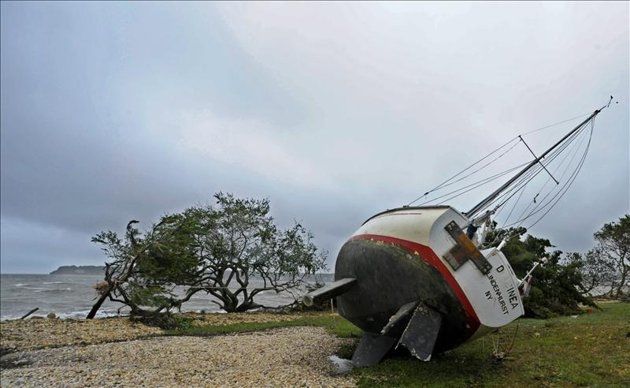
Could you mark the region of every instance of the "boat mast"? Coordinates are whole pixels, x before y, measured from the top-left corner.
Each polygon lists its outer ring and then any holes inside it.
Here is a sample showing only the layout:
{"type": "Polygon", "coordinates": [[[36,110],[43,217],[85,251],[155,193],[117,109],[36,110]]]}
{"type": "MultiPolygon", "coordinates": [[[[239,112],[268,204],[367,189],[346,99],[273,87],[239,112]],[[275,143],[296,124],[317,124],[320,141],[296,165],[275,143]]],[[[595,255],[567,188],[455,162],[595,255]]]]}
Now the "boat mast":
{"type": "Polygon", "coordinates": [[[606,107],[610,104],[610,102],[601,108],[596,110],[586,119],[570,131],[556,143],[548,149],[541,155],[537,157],[513,177],[467,212],[464,214],[469,218],[474,216],[478,212],[486,207],[506,189],[533,167],[539,163],[552,151],[596,116],[606,107]]]}

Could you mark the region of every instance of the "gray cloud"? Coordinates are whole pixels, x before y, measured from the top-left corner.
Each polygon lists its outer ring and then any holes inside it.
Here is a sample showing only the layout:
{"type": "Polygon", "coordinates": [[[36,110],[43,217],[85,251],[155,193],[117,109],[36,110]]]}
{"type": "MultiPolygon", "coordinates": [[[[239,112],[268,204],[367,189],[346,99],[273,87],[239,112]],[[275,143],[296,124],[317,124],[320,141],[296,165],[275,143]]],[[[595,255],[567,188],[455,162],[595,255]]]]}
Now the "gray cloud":
{"type": "MultiPolygon", "coordinates": [[[[320,245],[331,252],[331,265],[342,241],[373,213],[408,202],[443,178],[520,132],[593,110],[612,92],[621,103],[598,117],[591,151],[581,175],[556,209],[531,231],[548,237],[563,250],[586,250],[592,245],[592,233],[603,223],[628,212],[630,183],[628,140],[629,27],[627,3],[593,4],[313,4],[39,4],[2,2],[1,133],[2,272],[46,272],[63,263],[97,264],[103,259],[89,237],[107,227],[120,230],[129,218],[141,219],[146,226],[162,214],[208,200],[218,190],[271,199],[275,218],[284,226],[297,219],[312,229],[320,245]]],[[[543,150],[566,126],[528,138],[535,150],[543,150]]],[[[484,192],[453,202],[464,211],[484,192]]],[[[512,162],[526,157],[521,149],[512,162]]]]}

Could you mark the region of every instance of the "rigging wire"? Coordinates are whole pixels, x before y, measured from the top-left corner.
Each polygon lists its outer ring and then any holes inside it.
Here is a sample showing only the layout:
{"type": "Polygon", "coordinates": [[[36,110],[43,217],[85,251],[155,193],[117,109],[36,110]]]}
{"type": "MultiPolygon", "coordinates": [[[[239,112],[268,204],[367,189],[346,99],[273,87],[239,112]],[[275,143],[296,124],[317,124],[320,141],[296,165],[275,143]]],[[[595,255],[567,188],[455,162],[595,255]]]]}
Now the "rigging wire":
{"type": "Polygon", "coordinates": [[[579,163],[574,172],[565,186],[567,187],[564,190],[545,212],[533,223],[527,228],[533,227],[535,225],[547,215],[555,206],[559,201],[566,193],[576,179],[584,164],[587,155],[590,148],[592,138],[593,128],[592,126],[589,135],[588,141],[583,154],[579,163]]]}
{"type": "Polygon", "coordinates": [[[449,178],[444,181],[434,188],[426,192],[412,201],[407,204],[407,207],[424,197],[433,192],[445,187],[450,184],[449,182],[457,177],[466,171],[475,166],[481,162],[505,147],[516,140],[517,140],[517,137],[511,139],[491,152],[475,162],[465,168],[449,178]]]}
{"type": "Polygon", "coordinates": [[[557,203],[565,194],[568,190],[577,177],[577,175],[581,169],[583,165],[586,155],[586,153],[584,153],[582,158],[579,163],[576,169],[572,174],[569,181],[563,186],[563,190],[558,192],[557,194],[552,197],[552,199],[537,211],[533,212],[524,219],[522,221],[526,220],[535,215],[546,209],[542,216],[538,218],[535,222],[531,224],[528,228],[530,228],[536,224],[550,212],[557,203]]]}
{"type": "Polygon", "coordinates": [[[570,137],[557,149],[553,151],[550,155],[545,158],[546,164],[539,163],[541,164],[533,170],[532,170],[514,183],[511,188],[487,204],[480,211],[486,209],[491,205],[499,201],[509,195],[509,197],[494,208],[494,212],[501,206],[502,206],[514,195],[519,191],[515,190],[518,186],[523,187],[526,185],[548,165],[559,155],[576,139],[586,126],[587,122],[575,133],[570,137]]]}
{"type": "MultiPolygon", "coordinates": [[[[587,144],[579,161],[567,180],[549,200],[545,202],[546,198],[554,192],[557,186],[546,194],[538,204],[538,205],[529,211],[525,217],[521,216],[526,213],[524,211],[517,221],[503,227],[509,227],[522,224],[526,220],[539,213],[545,211],[542,216],[537,219],[534,223],[529,226],[530,228],[536,224],[547,215],[568,190],[576,178],[583,165],[590,146],[593,132],[594,123],[592,120],[588,138],[587,144]]],[[[568,171],[569,167],[577,155],[581,146],[578,146],[572,154],[569,163],[563,172],[560,179],[562,180],[568,171]]]]}
{"type": "Polygon", "coordinates": [[[567,119],[546,126],[531,130],[520,135],[522,135],[523,136],[543,130],[557,125],[569,122],[575,120],[579,118],[582,118],[591,114],[593,112],[590,112],[583,114],[567,119]]]}
{"type": "MultiPolygon", "coordinates": [[[[438,204],[442,204],[452,199],[456,198],[488,183],[493,180],[497,179],[506,174],[530,163],[529,161],[528,161],[507,170],[467,185],[435,198],[433,198],[422,203],[419,206],[436,201],[436,200],[441,199],[459,191],[469,188],[469,189],[448,198],[438,203],[438,204]]],[[[530,177],[532,177],[541,171],[541,165],[537,165],[536,167],[514,183],[518,184],[530,177]]],[[[488,206],[495,202],[509,193],[514,189],[512,188],[498,198],[488,204],[488,206]]],[[[551,153],[555,156],[555,151],[551,153]]]]}
{"type": "MultiPolygon", "coordinates": [[[[477,173],[496,161],[513,149],[518,143],[518,136],[516,136],[506,142],[483,157],[444,181],[432,189],[419,196],[405,206],[409,206],[431,193],[452,185],[465,179],[477,173]],[[516,141],[509,149],[481,167],[463,177],[459,176],[506,147],[516,141]],[[455,179],[459,177],[456,181],[455,179]]],[[[522,133],[521,136],[541,131],[585,116],[587,114],[584,114],[573,117],[522,133]]],[[[419,205],[429,203],[442,197],[439,197],[424,202],[419,205]]]]}
{"type": "Polygon", "coordinates": [[[495,212],[494,216],[495,220],[497,218],[499,214],[503,211],[504,207],[501,207],[495,212]]]}
{"type": "Polygon", "coordinates": [[[458,192],[464,190],[466,190],[453,196],[439,203],[440,204],[451,199],[456,198],[475,189],[502,177],[526,165],[528,163],[523,163],[509,169],[486,178],[471,183],[445,194],[422,203],[421,205],[439,200],[450,195],[458,192]]]}
{"type": "MultiPolygon", "coordinates": [[[[509,213],[504,223],[507,223],[509,220],[513,212],[520,200],[525,190],[524,191],[525,186],[524,186],[518,191],[520,192],[509,213]]],[[[500,207],[500,209],[503,209],[503,207],[500,207]]]]}
{"type": "MultiPolygon", "coordinates": [[[[575,157],[578,153],[584,142],[583,137],[580,142],[576,142],[576,146],[574,150],[567,153],[558,166],[556,171],[559,171],[563,164],[565,160],[569,159],[569,162],[566,167],[563,171],[559,178],[562,180],[571,166],[573,161],[575,157]]],[[[554,186],[549,192],[545,194],[541,200],[531,209],[531,214],[537,214],[536,209],[538,209],[541,205],[544,207],[546,204],[542,205],[549,195],[554,192],[555,189],[558,189],[558,186],[554,186]]],[[[538,192],[538,194],[541,194],[545,186],[549,183],[549,178],[538,192]]]]}
{"type": "Polygon", "coordinates": [[[542,171],[544,167],[538,163],[533,169],[529,171],[524,175],[512,184],[511,187],[484,206],[480,211],[488,208],[495,203],[500,202],[499,205],[495,205],[494,211],[496,211],[507,203],[520,189],[525,187],[536,175],[542,171]],[[503,199],[507,197],[504,201],[503,199]]]}
{"type": "MultiPolygon", "coordinates": [[[[593,113],[567,136],[553,146],[551,150],[545,152],[542,159],[534,155],[535,159],[471,183],[421,203],[422,205],[443,199],[437,204],[442,204],[496,180],[513,171],[528,164],[527,170],[519,172],[517,180],[513,178],[501,186],[500,191],[495,193],[475,208],[475,215],[493,206],[492,214],[498,215],[516,195],[509,212],[503,223],[503,229],[515,225],[522,225],[525,221],[538,214],[542,213],[528,228],[533,227],[545,217],[565,195],[576,179],[584,164],[591,144],[594,128],[594,118],[601,110],[609,107],[612,100],[612,95],[608,104],[593,113]],[[544,169],[550,174],[531,200],[523,210],[515,222],[509,223],[514,213],[526,192],[527,187],[544,169]],[[577,163],[565,182],[564,179],[582,147],[583,152],[577,163]],[[546,189],[552,178],[557,184],[548,190],[546,189]],[[562,170],[559,181],[552,177],[562,170]],[[561,158],[557,158],[568,149],[571,150],[561,158]],[[588,139],[584,148],[584,139],[588,139]],[[588,132],[588,137],[581,136],[588,132]],[[590,123],[590,131],[586,130],[590,123]],[[566,160],[570,161],[564,167],[566,160]],[[565,183],[560,185],[560,180],[565,183]],[[542,199],[538,199],[542,194],[542,199]]],[[[525,135],[532,134],[585,116],[580,115],[525,132],[511,139],[491,152],[412,201],[406,207],[412,204],[432,193],[461,182],[480,172],[513,150],[520,141],[514,142],[525,135]],[[469,172],[473,168],[502,150],[502,152],[484,164],[469,172]]]]}
{"type": "Polygon", "coordinates": [[[454,198],[456,198],[477,188],[482,186],[522,167],[528,163],[523,163],[509,169],[491,176],[478,181],[474,182],[455,190],[430,200],[421,204],[421,205],[441,199],[459,191],[466,190],[437,203],[441,204],[454,198]]]}
{"type": "MultiPolygon", "coordinates": [[[[548,204],[561,192],[565,185],[559,187],[557,186],[555,187],[543,196],[543,198],[538,202],[534,206],[525,217],[521,217],[521,219],[517,222],[521,223],[525,220],[545,209],[548,204]],[[549,201],[545,202],[548,197],[553,194],[556,189],[559,190],[551,198],[549,201]],[[542,210],[537,210],[539,208],[542,210]]],[[[563,180],[573,161],[577,155],[581,146],[582,142],[577,146],[573,152],[566,155],[570,157],[569,162],[559,178],[563,180]]],[[[540,194],[541,192],[537,193],[540,194]]]]}
{"type": "Polygon", "coordinates": [[[515,181],[513,185],[503,193],[480,209],[480,212],[488,208],[495,203],[500,201],[506,197],[509,197],[504,201],[502,202],[494,208],[495,211],[499,208],[503,206],[505,202],[510,199],[514,194],[510,195],[513,191],[517,190],[525,186],[542,168],[538,165],[537,165],[516,181],[515,181]]]}
{"type": "Polygon", "coordinates": [[[526,162],[513,167],[498,173],[469,184],[452,191],[426,201],[419,204],[418,207],[428,203],[433,202],[437,200],[445,197],[452,194],[470,187],[480,183],[480,184],[484,184],[488,182],[499,178],[521,167],[525,166],[525,165],[530,162],[526,162]]]}
{"type": "Polygon", "coordinates": [[[505,155],[509,152],[519,144],[519,142],[515,142],[511,147],[489,162],[475,170],[467,175],[464,176],[441,187],[442,188],[450,186],[467,178],[471,176],[480,171],[505,155]]]}
{"type": "MultiPolygon", "coordinates": [[[[608,103],[595,111],[577,127],[572,130],[569,135],[565,135],[561,140],[552,147],[551,149],[564,145],[563,149],[565,149],[567,145],[566,139],[573,135],[582,132],[589,122],[591,126],[590,133],[587,147],[583,156],[578,166],[567,182],[549,202],[544,204],[542,208],[543,210],[560,192],[561,194],[560,199],[568,189],[581,169],[585,160],[591,140],[594,127],[594,119],[596,115],[604,109],[608,108],[613,100],[613,96],[610,96],[608,103]],[[567,188],[563,191],[562,191],[565,187],[567,188]]],[[[474,209],[475,214],[488,207],[488,205],[496,201],[499,193],[514,185],[515,178],[513,178],[507,183],[501,186],[500,191],[492,194],[492,197],[485,199],[482,203],[477,205],[474,209]]],[[[527,168],[526,170],[521,172],[516,176],[524,175],[536,162],[540,162],[541,158],[536,158],[527,168]]],[[[540,169],[528,180],[529,181],[540,172],[540,169]]],[[[543,158],[550,151],[550,149],[543,154],[543,158]]],[[[536,199],[540,192],[534,197],[533,201],[536,202],[536,199]]],[[[553,208],[557,202],[557,200],[551,204],[553,208]]],[[[534,212],[527,215],[529,216],[539,212],[534,212]]],[[[543,169],[546,169],[545,166],[540,163],[543,169]]],[[[556,178],[553,178],[556,183],[560,183],[554,179],[556,178]]],[[[546,215],[550,209],[544,214],[546,215]]],[[[552,190],[547,195],[554,191],[552,190]]],[[[554,157],[554,158],[560,153],[558,153],[554,157]]]]}
{"type": "MultiPolygon", "coordinates": [[[[526,188],[529,184],[543,169],[542,165],[528,175],[524,176],[522,180],[517,182],[515,185],[500,196],[488,204],[486,208],[494,203],[499,201],[507,196],[508,198],[504,200],[498,205],[495,206],[494,211],[502,207],[516,194],[521,190],[526,188]]],[[[528,209],[532,203],[536,203],[536,199],[540,193],[538,193],[533,197],[533,202],[528,205],[528,209]]]]}
{"type": "MultiPolygon", "coordinates": [[[[480,187],[490,182],[484,182],[481,184],[475,185],[475,186],[463,192],[448,198],[437,204],[440,205],[444,203],[460,196],[480,187]]],[[[513,171],[528,164],[530,162],[525,162],[511,169],[513,171]]],[[[507,174],[507,171],[506,173],[501,173],[501,177],[507,174]]],[[[469,187],[473,185],[472,183],[471,185],[465,187],[469,187]]]]}

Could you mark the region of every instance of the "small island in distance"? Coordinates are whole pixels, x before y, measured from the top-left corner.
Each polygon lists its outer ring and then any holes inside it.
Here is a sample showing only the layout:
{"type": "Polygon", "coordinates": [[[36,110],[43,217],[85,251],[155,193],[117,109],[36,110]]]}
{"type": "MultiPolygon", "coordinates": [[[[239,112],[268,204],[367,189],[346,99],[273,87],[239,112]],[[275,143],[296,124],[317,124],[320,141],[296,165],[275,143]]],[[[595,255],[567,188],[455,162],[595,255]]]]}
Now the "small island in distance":
{"type": "Polygon", "coordinates": [[[82,266],[71,265],[67,266],[61,266],[57,269],[49,273],[52,275],[102,275],[105,270],[105,266],[96,266],[90,265],[82,266]]]}

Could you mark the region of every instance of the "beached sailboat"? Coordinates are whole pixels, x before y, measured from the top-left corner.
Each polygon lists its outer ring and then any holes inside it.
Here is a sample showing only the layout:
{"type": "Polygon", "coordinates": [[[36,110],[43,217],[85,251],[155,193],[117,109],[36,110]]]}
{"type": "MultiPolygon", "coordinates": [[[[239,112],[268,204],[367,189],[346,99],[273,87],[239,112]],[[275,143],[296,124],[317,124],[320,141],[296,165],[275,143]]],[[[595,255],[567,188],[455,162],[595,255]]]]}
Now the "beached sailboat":
{"type": "Polygon", "coordinates": [[[344,244],[337,257],[334,282],[305,296],[304,301],[307,305],[336,296],[339,314],[363,330],[364,334],[352,358],[354,366],[368,366],[379,362],[391,349],[402,345],[419,359],[428,361],[434,353],[451,349],[506,325],[524,314],[523,303],[534,266],[522,280],[517,277],[502,251],[505,240],[493,246],[485,241],[486,234],[494,225],[493,218],[509,204],[512,211],[533,179],[540,174],[548,175],[545,187],[537,192],[529,205],[512,225],[546,215],[568,189],[582,166],[589,146],[595,117],[612,102],[612,96],[608,104],[593,112],[538,157],[520,135],[508,142],[406,206],[385,211],[370,217],[344,244]],[[414,202],[459,182],[496,160],[521,143],[532,153],[532,160],[436,197],[433,201],[445,201],[517,171],[512,177],[466,212],[461,212],[446,204],[431,204],[429,200],[419,206],[412,206],[414,202]],[[579,138],[585,146],[581,156],[575,159],[580,149],[575,145],[579,138]],[[558,158],[568,152],[577,163],[572,169],[568,157],[558,158]],[[552,165],[565,170],[557,179],[552,165]]]}

